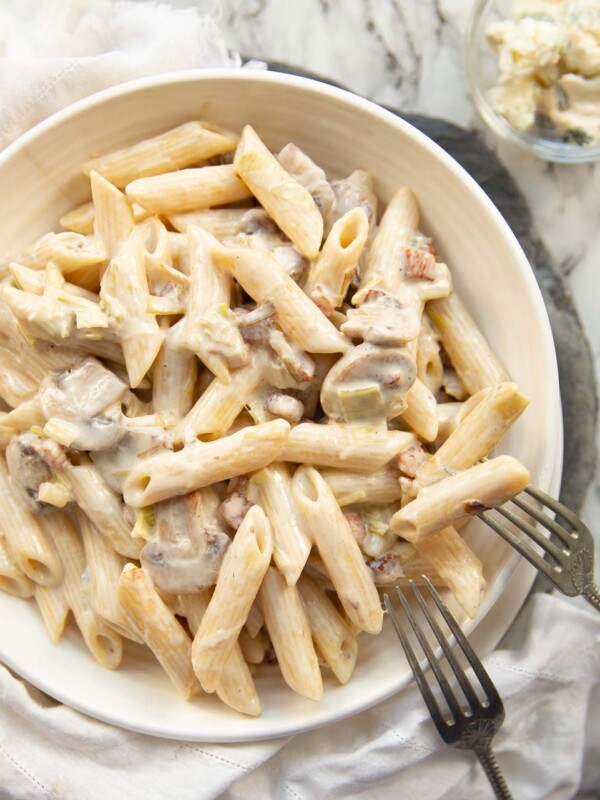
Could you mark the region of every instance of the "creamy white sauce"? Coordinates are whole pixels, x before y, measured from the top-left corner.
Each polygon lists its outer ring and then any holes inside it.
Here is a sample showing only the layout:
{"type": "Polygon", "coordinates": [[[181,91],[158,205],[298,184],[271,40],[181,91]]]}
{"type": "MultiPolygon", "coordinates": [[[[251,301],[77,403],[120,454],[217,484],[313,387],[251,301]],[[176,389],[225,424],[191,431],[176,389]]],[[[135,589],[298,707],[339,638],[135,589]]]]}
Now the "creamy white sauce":
{"type": "Polygon", "coordinates": [[[40,407],[47,421],[53,420],[66,425],[72,438],[69,444],[76,449],[89,451],[111,449],[121,436],[122,417],[120,404],[127,387],[114,373],[92,358],[87,358],[76,367],[61,374],[49,374],[41,384],[39,392],[40,407]]]}
{"type": "Polygon", "coordinates": [[[156,536],[144,546],[140,556],[142,565],[157,586],[164,591],[174,594],[189,594],[199,592],[215,584],[224,555],[230,543],[230,539],[217,525],[216,521],[207,524],[205,511],[202,507],[203,495],[201,491],[160,503],[155,506],[156,522],[156,536]]]}

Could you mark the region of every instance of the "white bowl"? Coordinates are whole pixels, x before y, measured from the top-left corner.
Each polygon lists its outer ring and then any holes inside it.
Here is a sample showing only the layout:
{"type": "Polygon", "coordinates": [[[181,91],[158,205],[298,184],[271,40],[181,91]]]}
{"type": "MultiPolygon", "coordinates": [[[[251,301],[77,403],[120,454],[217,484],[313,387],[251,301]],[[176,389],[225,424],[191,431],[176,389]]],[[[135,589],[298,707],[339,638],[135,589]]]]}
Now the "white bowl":
{"type": "MultiPolygon", "coordinates": [[[[480,188],[452,158],[412,126],[364,99],[321,83],[280,74],[235,70],[178,73],[129,83],[82,100],[45,121],[0,154],[0,253],[18,250],[57,225],[60,215],[88,198],[88,182],[79,172],[79,164],[93,156],[198,116],[234,129],[250,122],[273,150],[293,140],[332,175],[341,176],[361,167],[374,175],[379,197],[385,204],[400,185],[407,184],[416,192],[422,211],[422,229],[434,237],[438,250],[451,267],[457,289],[515,381],[531,399],[531,405],[501,446],[528,466],[534,483],[552,494],[558,491],[562,456],[562,432],[556,360],[546,311],[530,266],[503,218],[480,188]]],[[[149,734],[198,741],[238,741],[290,734],[348,716],[385,699],[409,683],[411,677],[390,624],[379,637],[363,636],[356,674],[344,688],[327,681],[324,700],[318,704],[294,695],[271,669],[258,670],[257,685],[264,709],[261,718],[246,719],[204,696],[188,704],[180,699],[148,651],[132,644],[119,671],[109,672],[96,665],[73,629],[58,645],[50,644],[34,603],[4,595],[0,597],[0,658],[17,673],[57,699],[96,718],[149,734]]],[[[510,548],[477,521],[472,521],[466,534],[484,563],[489,586],[476,621],[463,624],[481,651],[491,651],[511,623],[532,584],[533,572],[510,548]]]]}

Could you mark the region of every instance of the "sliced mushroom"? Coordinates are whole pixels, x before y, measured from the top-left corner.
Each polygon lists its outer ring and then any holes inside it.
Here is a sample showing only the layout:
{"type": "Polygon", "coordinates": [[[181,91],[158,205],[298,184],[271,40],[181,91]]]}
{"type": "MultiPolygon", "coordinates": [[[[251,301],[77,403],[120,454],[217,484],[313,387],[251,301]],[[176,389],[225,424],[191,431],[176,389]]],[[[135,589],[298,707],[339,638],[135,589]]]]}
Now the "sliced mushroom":
{"type": "Polygon", "coordinates": [[[362,208],[366,211],[370,228],[372,233],[376,222],[377,208],[377,198],[374,192],[372,178],[366,171],[356,170],[348,177],[340,180],[332,181],[331,185],[335,198],[335,202],[330,212],[325,219],[325,228],[324,235],[327,236],[336,221],[354,208],[362,208]]]}
{"type": "Polygon", "coordinates": [[[347,310],[346,321],[341,324],[341,331],[351,338],[361,338],[366,342],[387,347],[393,347],[401,345],[416,338],[419,332],[420,318],[416,315],[413,306],[404,306],[396,299],[383,291],[370,291],[359,308],[347,310]]]}
{"type": "Polygon", "coordinates": [[[156,537],[145,545],[140,554],[142,566],[160,590],[173,594],[192,594],[200,592],[216,583],[223,558],[230,543],[229,537],[217,527],[216,523],[207,523],[202,510],[202,492],[193,493],[157,504],[155,508],[157,524],[156,537]]]}
{"type": "Polygon", "coordinates": [[[306,270],[308,265],[308,260],[298,252],[295,247],[291,245],[283,245],[275,247],[271,251],[274,258],[284,269],[294,281],[299,282],[306,270]]]}
{"type": "Polygon", "coordinates": [[[284,168],[290,174],[310,192],[321,214],[325,219],[331,212],[335,203],[335,195],[331,185],[327,180],[324,170],[319,166],[295,144],[289,143],[279,152],[277,159],[284,168]]]}
{"type": "Polygon", "coordinates": [[[274,237],[281,241],[288,241],[283,233],[269,216],[265,210],[261,208],[253,208],[245,212],[240,223],[240,233],[250,236],[258,235],[274,237]]]}
{"type": "Polygon", "coordinates": [[[418,444],[409,447],[399,453],[394,460],[394,462],[402,474],[412,479],[415,478],[419,468],[427,459],[424,449],[418,444]]]}
{"type": "Polygon", "coordinates": [[[405,395],[416,379],[416,367],[414,359],[405,348],[383,348],[364,343],[347,352],[332,368],[323,382],[320,398],[323,409],[330,419],[341,421],[353,421],[395,417],[406,408],[405,395]]]}
{"type": "Polygon", "coordinates": [[[163,427],[159,425],[150,425],[138,426],[126,419],[123,422],[122,436],[114,446],[108,450],[96,451],[90,454],[91,459],[105,480],[112,489],[122,494],[124,490],[124,483],[130,471],[139,458],[152,454],[155,450],[163,448],[167,442],[167,436],[163,427]]]}
{"type": "Polygon", "coordinates": [[[66,465],[67,461],[65,452],[62,446],[51,440],[39,437],[31,433],[24,433],[12,439],[6,450],[6,457],[8,469],[14,486],[19,492],[30,508],[35,512],[43,512],[55,508],[39,500],[38,494],[41,484],[52,481],[53,475],[53,469],[61,469],[66,465]]]}
{"type": "Polygon", "coordinates": [[[87,358],[76,367],[63,373],[48,375],[41,384],[39,392],[40,405],[46,420],[55,422],[68,430],[69,445],[80,450],[104,450],[112,448],[120,437],[122,430],[121,400],[127,389],[127,385],[94,358],[87,358]]]}
{"type": "Polygon", "coordinates": [[[242,488],[232,492],[225,497],[218,507],[218,514],[232,530],[237,531],[247,513],[253,504],[248,499],[245,492],[245,485],[242,488]]]}
{"type": "Polygon", "coordinates": [[[230,243],[237,247],[241,244],[257,249],[270,251],[275,259],[294,280],[298,280],[307,268],[308,262],[298,251],[263,209],[251,209],[243,215],[240,227],[240,232],[237,236],[225,238],[223,243],[230,243]]]}
{"type": "MultiPolygon", "coordinates": [[[[261,346],[268,345],[277,355],[286,369],[296,382],[306,382],[312,380],[316,367],[314,359],[306,353],[294,343],[287,340],[282,331],[276,327],[272,319],[265,316],[272,307],[270,303],[257,306],[252,312],[242,308],[234,309],[238,319],[238,326],[243,337],[246,342],[261,346]]],[[[287,388],[276,383],[279,388],[287,388]]]]}

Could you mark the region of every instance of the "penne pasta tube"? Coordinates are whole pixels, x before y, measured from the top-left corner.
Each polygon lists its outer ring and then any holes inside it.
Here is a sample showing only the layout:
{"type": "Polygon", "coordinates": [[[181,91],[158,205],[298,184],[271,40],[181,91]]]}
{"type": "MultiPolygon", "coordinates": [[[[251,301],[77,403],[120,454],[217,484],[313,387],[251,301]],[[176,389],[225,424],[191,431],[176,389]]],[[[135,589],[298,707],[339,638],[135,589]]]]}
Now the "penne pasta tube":
{"type": "Polygon", "coordinates": [[[71,232],[62,232],[58,234],[48,234],[38,241],[34,247],[32,253],[33,264],[43,269],[49,262],[56,264],[64,275],[75,273],[79,270],[94,272],[94,268],[100,265],[105,265],[108,255],[101,242],[83,235],[71,232]]]}
{"type": "Polygon", "coordinates": [[[244,217],[249,210],[246,208],[221,208],[219,209],[208,209],[167,215],[168,222],[177,231],[185,234],[189,225],[195,225],[206,231],[219,240],[239,234],[244,217]]]}
{"type": "Polygon", "coordinates": [[[149,293],[144,264],[141,236],[138,230],[134,230],[123,245],[117,256],[113,258],[102,279],[100,290],[100,296],[111,325],[120,339],[131,387],[136,388],[141,382],[153,363],[162,345],[162,335],[155,317],[147,311],[149,293]]]}
{"type": "Polygon", "coordinates": [[[401,498],[402,494],[398,477],[398,473],[386,466],[374,473],[365,473],[355,472],[339,469],[321,469],[321,473],[341,507],[357,503],[391,503],[401,498]]]}
{"type": "Polygon", "coordinates": [[[292,480],[286,463],[274,463],[253,474],[248,484],[247,495],[249,500],[260,505],[270,521],[273,532],[274,542],[273,560],[289,585],[295,585],[304,567],[312,546],[311,538],[304,519],[295,504],[291,494],[292,480]]]}
{"type": "Polygon", "coordinates": [[[451,434],[456,428],[484,397],[485,397],[493,390],[489,387],[479,391],[463,402],[451,402],[438,404],[438,418],[439,422],[438,431],[438,438],[435,444],[439,447],[451,434]]]}
{"type": "Polygon", "coordinates": [[[437,403],[438,427],[438,436],[435,443],[439,446],[448,438],[455,429],[458,423],[458,417],[465,403],[456,401],[452,402],[437,403]]]}
{"type": "Polygon", "coordinates": [[[60,372],[72,367],[81,360],[81,354],[69,348],[57,348],[44,341],[33,341],[24,331],[15,315],[11,310],[2,292],[0,290],[0,344],[10,349],[16,364],[25,369],[31,376],[35,375],[36,381],[41,382],[49,370],[60,372]]]}
{"type": "Polygon", "coordinates": [[[341,684],[347,683],[353,673],[356,662],[358,649],[356,638],[351,632],[345,621],[321,587],[307,575],[302,575],[298,583],[298,588],[308,620],[311,632],[317,653],[323,658],[341,684]]]}
{"type": "Polygon", "coordinates": [[[99,472],[91,463],[85,461],[78,465],[69,464],[60,472],[67,479],[77,503],[80,508],[102,535],[106,537],[118,553],[129,558],[138,558],[141,548],[140,541],[131,537],[131,526],[125,521],[125,510],[118,494],[111,489],[99,472]]]}
{"type": "Polygon", "coordinates": [[[35,584],[17,567],[6,548],[5,543],[0,536],[0,591],[8,593],[23,598],[29,598],[34,594],[35,584]]]}
{"type": "Polygon", "coordinates": [[[0,398],[9,406],[13,409],[28,401],[37,391],[39,383],[34,376],[21,369],[15,362],[14,356],[11,352],[0,345],[0,398]]]}
{"type": "Polygon", "coordinates": [[[69,613],[70,609],[62,585],[50,587],[35,584],[34,597],[50,639],[53,643],[57,643],[60,639],[64,631],[69,613]]]}
{"type": "Polygon", "coordinates": [[[264,622],[264,618],[258,602],[254,602],[251,608],[246,621],[245,628],[251,637],[255,638],[263,626],[264,622]]]}
{"type": "Polygon", "coordinates": [[[96,171],[117,187],[122,188],[134,180],[180,169],[209,158],[229,152],[235,149],[238,139],[236,135],[204,122],[192,121],[145,140],[89,161],[81,167],[86,174],[96,171]]]}
{"type": "Polygon", "coordinates": [[[412,542],[417,542],[427,536],[464,518],[489,508],[501,505],[523,490],[529,484],[529,471],[513,457],[503,455],[467,469],[421,490],[416,498],[402,508],[392,517],[391,528],[397,535],[412,542]]]}
{"type": "MultiPolygon", "coordinates": [[[[141,233],[143,258],[149,294],[147,307],[147,311],[157,316],[167,316],[185,314],[187,309],[190,280],[188,276],[173,266],[173,257],[171,248],[172,234],[168,231],[163,223],[156,217],[152,217],[137,227],[141,233]]],[[[182,322],[176,330],[182,329],[182,322]]]]}
{"type": "Polygon", "coordinates": [[[237,642],[229,656],[221,674],[215,691],[220,700],[230,707],[239,712],[252,716],[258,716],[261,712],[261,704],[254,683],[250,669],[237,642]]]}
{"type": "Polygon", "coordinates": [[[263,637],[259,635],[251,637],[245,626],[240,633],[239,639],[239,643],[244,659],[247,664],[251,664],[258,665],[264,661],[266,649],[263,637]]]}
{"type": "Polygon", "coordinates": [[[456,294],[453,293],[447,297],[433,301],[427,307],[427,312],[456,371],[466,390],[472,395],[487,387],[493,387],[503,382],[510,380],[506,372],[496,358],[483,335],[476,325],[471,316],[456,294]]]}
{"type": "Polygon", "coordinates": [[[56,511],[41,516],[41,524],[46,534],[53,542],[62,562],[64,575],[61,588],[65,600],[72,611],[86,645],[98,662],[108,669],[116,669],[120,664],[122,657],[122,639],[93,609],[89,588],[84,579],[86,563],[82,542],[68,515],[64,512],[56,511]]]}
{"type": "Polygon", "coordinates": [[[259,304],[270,302],[274,306],[279,324],[287,337],[301,348],[311,353],[345,352],[351,345],[350,341],[324,316],[293,279],[268,252],[247,248],[226,248],[222,246],[215,246],[212,250],[215,265],[229,270],[233,276],[250,296],[259,304]]]}
{"type": "MultiPolygon", "coordinates": [[[[46,278],[47,274],[45,270],[28,268],[16,263],[11,263],[9,267],[11,273],[18,287],[24,291],[41,296],[44,294],[46,287],[46,278]]],[[[73,283],[65,282],[64,287],[65,292],[72,296],[80,297],[94,303],[98,303],[99,299],[98,295],[92,292],[88,291],[73,283]]]]}
{"type": "Polygon", "coordinates": [[[193,405],[193,396],[197,375],[197,359],[194,353],[174,347],[173,339],[167,331],[153,369],[152,401],[154,411],[161,414],[170,426],[179,423],[190,411],[193,405]]]}
{"type": "Polygon", "coordinates": [[[365,210],[359,207],[349,211],[335,223],[320,252],[311,265],[304,287],[305,292],[326,316],[330,316],[333,310],[340,307],[346,295],[350,281],[357,268],[369,231],[369,224],[365,210]]]}
{"type": "Polygon", "coordinates": [[[297,588],[288,584],[275,567],[269,567],[265,575],[259,591],[259,599],[265,620],[265,624],[277,657],[278,664],[285,682],[297,693],[313,700],[321,700],[323,693],[323,683],[307,617],[297,588]]]}
{"type": "Polygon", "coordinates": [[[142,638],[132,627],[118,598],[118,589],[119,581],[126,559],[115,551],[109,540],[98,531],[83,512],[79,511],[77,515],[78,523],[82,538],[90,579],[90,591],[93,610],[101,617],[118,633],[124,637],[142,644],[142,638]]]}
{"type": "Polygon", "coordinates": [[[401,416],[411,429],[424,441],[431,442],[437,438],[439,425],[437,411],[437,404],[434,396],[428,387],[418,377],[406,394],[406,407],[401,416]]]}
{"type": "Polygon", "coordinates": [[[92,197],[94,209],[94,219],[93,223],[94,239],[100,243],[109,260],[116,255],[133,230],[134,226],[134,217],[131,205],[126,196],[100,174],[92,169],[90,174],[92,197]]]}
{"type": "Polygon", "coordinates": [[[89,235],[93,234],[94,226],[94,203],[90,201],[80,205],[63,215],[59,220],[60,224],[64,229],[84,235],[89,235]]]}
{"type": "Polygon", "coordinates": [[[453,527],[447,527],[424,538],[416,545],[419,553],[433,568],[451,591],[458,603],[471,619],[475,617],[479,606],[482,592],[486,586],[481,562],[466,542],[453,527]]]}
{"type": "Polygon", "coordinates": [[[506,382],[491,389],[459,423],[449,437],[429,460],[422,465],[417,474],[417,481],[422,487],[441,480],[456,470],[463,470],[472,466],[485,456],[495,447],[526,408],[530,401],[518,389],[514,383],[506,382]]]}
{"type": "Polygon", "coordinates": [[[229,430],[240,413],[251,401],[260,385],[264,382],[264,374],[254,359],[251,363],[232,372],[228,383],[215,377],[179,425],[175,435],[176,441],[187,441],[193,437],[209,434],[220,437],[229,430]]]}
{"type": "Polygon", "coordinates": [[[12,560],[16,567],[35,583],[49,587],[58,585],[62,579],[63,571],[60,560],[55,548],[40,526],[39,518],[30,511],[20,493],[13,487],[3,455],[0,459],[0,532],[12,560]]]}
{"type": "Polygon", "coordinates": [[[421,320],[421,326],[418,337],[416,358],[417,376],[434,395],[441,390],[444,380],[444,367],[441,357],[439,338],[427,314],[423,314],[421,320]]]}
{"type": "Polygon", "coordinates": [[[250,353],[237,325],[235,315],[230,308],[232,285],[230,274],[214,267],[210,248],[218,241],[197,226],[191,225],[187,230],[191,284],[188,299],[188,305],[181,337],[187,347],[195,353],[220,381],[228,383],[230,379],[230,370],[247,364],[250,359],[250,353]]]}
{"type": "MultiPolygon", "coordinates": [[[[217,696],[227,705],[239,712],[253,716],[261,713],[260,701],[248,666],[239,643],[235,643],[220,675],[216,690],[217,696]]],[[[210,601],[211,591],[207,591],[192,595],[179,595],[179,612],[186,618],[191,634],[195,636],[208,607],[210,601]]]]}
{"type": "Polygon", "coordinates": [[[232,165],[222,165],[188,169],[135,180],[126,186],[126,193],[130,200],[137,203],[150,212],[167,214],[222,205],[248,199],[252,196],[250,190],[237,176],[232,165]]]}
{"type": "Polygon", "coordinates": [[[279,460],[301,463],[305,463],[360,472],[374,472],[381,469],[396,455],[407,447],[416,442],[414,433],[387,430],[378,426],[360,425],[355,426],[331,423],[326,425],[306,422],[292,428],[279,456],[279,460]]]}
{"type": "Polygon", "coordinates": [[[273,154],[265,146],[254,129],[249,125],[245,125],[234,158],[234,169],[273,220],[305,257],[315,258],[320,248],[323,235],[323,219],[310,192],[284,169],[273,154]]]}
{"type": "Polygon", "coordinates": [[[290,142],[277,154],[277,159],[287,172],[309,191],[323,217],[325,223],[334,217],[334,209],[336,202],[336,196],[332,187],[328,180],[324,170],[320,167],[305,153],[296,145],[290,142]]]}
{"type": "Polygon", "coordinates": [[[193,641],[192,652],[193,668],[206,692],[214,692],[218,685],[220,675],[243,627],[269,564],[273,548],[273,541],[270,523],[259,506],[252,506],[246,515],[224,557],[212,598],[193,641]]]}
{"type": "MultiPolygon", "coordinates": [[[[90,201],[79,206],[61,217],[59,221],[61,226],[67,230],[86,235],[92,235],[94,232],[94,224],[95,216],[94,203],[90,201]]],[[[136,203],[132,203],[132,207],[135,224],[143,221],[151,214],[136,203]]]]}
{"type": "Polygon", "coordinates": [[[360,548],[353,536],[349,525],[325,480],[314,468],[303,466],[296,471],[292,484],[293,497],[304,515],[315,543],[344,609],[350,620],[366,632],[374,634],[381,630],[383,613],[378,594],[368,569],[364,562],[360,548]]]}
{"type": "MultiPolygon", "coordinates": [[[[397,263],[399,254],[408,244],[419,223],[419,212],[415,194],[407,187],[402,187],[394,196],[385,210],[374,238],[368,250],[365,270],[358,291],[353,300],[353,305],[360,305],[370,291],[383,291],[393,296],[397,296],[401,292],[402,276],[397,263]]],[[[418,321],[415,337],[418,333],[418,321]]]]}
{"type": "Polygon", "coordinates": [[[156,591],[152,582],[142,569],[130,563],[125,565],[119,581],[118,598],[130,620],[132,627],[138,632],[159,662],[174,685],[187,701],[198,689],[191,661],[191,640],[187,633],[156,591]]]}
{"type": "Polygon", "coordinates": [[[263,424],[246,428],[214,442],[197,442],[177,452],[166,451],[142,460],[131,471],[126,481],[124,495],[125,502],[136,507],[145,506],[178,495],[186,494],[196,489],[259,469],[277,458],[290,430],[289,423],[282,420],[275,420],[263,424]]]}
{"type": "MultiPolygon", "coordinates": [[[[39,296],[8,286],[3,286],[0,292],[6,304],[12,313],[22,334],[34,344],[36,338],[55,345],[67,344],[72,350],[57,353],[57,359],[52,356],[51,347],[46,346],[37,358],[33,353],[31,361],[38,361],[32,368],[41,367],[42,362],[47,362],[46,370],[64,369],[72,366],[81,359],[81,354],[73,351],[82,351],[116,362],[123,362],[123,353],[113,333],[109,328],[108,318],[97,303],[92,303],[81,297],[71,296],[59,289],[51,295],[46,288],[44,296],[39,296]]],[[[52,271],[52,265],[47,270],[52,271]]]]}

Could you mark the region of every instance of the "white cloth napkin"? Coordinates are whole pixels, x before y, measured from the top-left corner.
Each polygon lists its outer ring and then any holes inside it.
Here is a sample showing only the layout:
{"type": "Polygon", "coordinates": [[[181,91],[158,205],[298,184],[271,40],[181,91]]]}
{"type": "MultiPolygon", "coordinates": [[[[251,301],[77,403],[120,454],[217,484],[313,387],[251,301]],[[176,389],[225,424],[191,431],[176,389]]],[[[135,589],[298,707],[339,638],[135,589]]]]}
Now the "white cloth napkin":
{"type": "MultiPolygon", "coordinates": [[[[315,800],[324,796],[331,800],[396,800],[400,797],[434,800],[477,800],[491,796],[487,780],[472,754],[445,747],[430,720],[416,686],[352,719],[294,737],[248,744],[214,745],[163,740],[123,731],[88,718],[52,700],[0,667],[0,797],[12,800],[67,800],[121,800],[249,800],[315,800]]],[[[510,635],[520,645],[496,651],[484,662],[506,705],[506,721],[495,741],[495,750],[515,798],[522,800],[572,800],[583,781],[591,791],[600,785],[600,714],[600,675],[600,615],[577,609],[560,598],[536,594],[522,612],[510,635]],[[586,775],[582,776],[584,741],[588,744],[586,775]]]]}
{"type": "MultiPolygon", "coordinates": [[[[415,687],[350,720],[288,739],[238,745],[207,745],[156,739],[124,731],[93,720],[55,702],[0,666],[0,800],[71,800],[189,800],[295,799],[413,798],[467,800],[491,796],[485,776],[471,754],[444,747],[415,687]]],[[[214,17],[199,15],[195,9],[176,10],[167,5],[119,0],[5,0],[0,6],[0,148],[49,114],[90,93],[135,77],[190,67],[227,67],[239,64],[239,57],[230,55],[214,17]]],[[[529,602],[504,645],[485,662],[506,704],[507,720],[496,740],[496,750],[516,798],[570,800],[580,787],[589,790],[591,800],[600,784],[600,630],[600,616],[583,611],[556,597],[538,595],[529,602]]]]}

